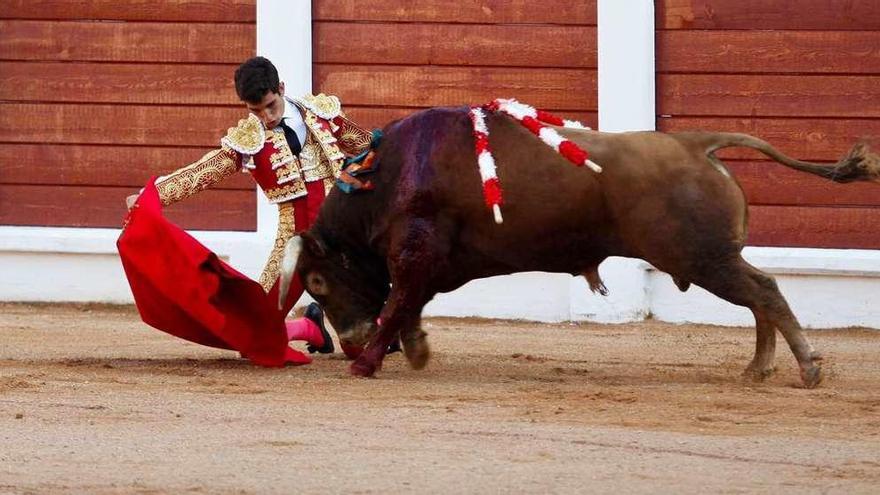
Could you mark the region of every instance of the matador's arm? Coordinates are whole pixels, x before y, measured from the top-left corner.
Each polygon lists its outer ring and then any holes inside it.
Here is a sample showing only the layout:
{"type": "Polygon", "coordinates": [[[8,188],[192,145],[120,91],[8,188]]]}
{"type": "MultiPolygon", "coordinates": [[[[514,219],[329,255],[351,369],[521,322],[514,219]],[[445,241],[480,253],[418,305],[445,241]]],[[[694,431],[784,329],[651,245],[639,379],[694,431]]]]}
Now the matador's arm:
{"type": "Polygon", "coordinates": [[[240,120],[237,126],[229,129],[226,136],[221,140],[221,148],[207,153],[198,161],[157,179],[156,184],[162,204],[167,205],[184,199],[217,183],[240,170],[246,157],[257,153],[262,147],[265,141],[265,132],[262,124],[256,116],[251,114],[245,119],[240,120]]]}
{"type": "Polygon", "coordinates": [[[360,127],[341,113],[331,121],[336,128],[333,133],[336,138],[341,150],[348,155],[356,156],[371,148],[372,133],[360,127]]]}
{"type": "Polygon", "coordinates": [[[165,206],[184,199],[213,185],[238,171],[241,166],[241,155],[231,149],[225,147],[208,152],[198,161],[157,179],[156,184],[161,202],[165,206]]]}

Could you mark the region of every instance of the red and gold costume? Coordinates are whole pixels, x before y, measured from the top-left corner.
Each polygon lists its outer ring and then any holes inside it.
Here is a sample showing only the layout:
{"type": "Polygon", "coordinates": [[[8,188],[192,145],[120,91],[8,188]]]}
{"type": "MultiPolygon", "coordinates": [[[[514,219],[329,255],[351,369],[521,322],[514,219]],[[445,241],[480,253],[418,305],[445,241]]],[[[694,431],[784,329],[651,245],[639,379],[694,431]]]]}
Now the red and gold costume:
{"type": "Polygon", "coordinates": [[[249,172],[261,188],[270,202],[279,206],[279,224],[275,244],[259,280],[267,293],[277,280],[283,247],[294,234],[305,230],[311,225],[325,196],[339,175],[346,155],[357,155],[369,148],[372,134],[360,128],[345,117],[337,97],[320,94],[291,99],[285,98],[286,104],[295,106],[302,116],[308,132],[299,156],[294,156],[281,128],[265,129],[259,119],[252,114],[242,120],[221,139],[221,148],[208,153],[196,162],[158,179],[156,183],[163,206],[185,198],[214,184],[238,171],[249,172]]]}

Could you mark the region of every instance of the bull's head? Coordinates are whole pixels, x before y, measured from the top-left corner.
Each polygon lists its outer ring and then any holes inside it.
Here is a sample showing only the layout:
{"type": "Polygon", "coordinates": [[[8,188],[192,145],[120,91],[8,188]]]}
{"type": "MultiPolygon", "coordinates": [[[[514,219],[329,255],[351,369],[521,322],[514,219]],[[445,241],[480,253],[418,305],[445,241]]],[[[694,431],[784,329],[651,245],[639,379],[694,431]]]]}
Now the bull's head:
{"type": "Polygon", "coordinates": [[[377,329],[376,322],[389,291],[389,278],[382,258],[353,249],[347,249],[334,245],[329,245],[316,234],[305,233],[292,239],[287,243],[281,266],[281,276],[279,296],[279,305],[283,305],[294,276],[298,274],[304,285],[305,290],[322,306],[329,321],[336,331],[343,349],[350,357],[363,347],[377,329]]]}

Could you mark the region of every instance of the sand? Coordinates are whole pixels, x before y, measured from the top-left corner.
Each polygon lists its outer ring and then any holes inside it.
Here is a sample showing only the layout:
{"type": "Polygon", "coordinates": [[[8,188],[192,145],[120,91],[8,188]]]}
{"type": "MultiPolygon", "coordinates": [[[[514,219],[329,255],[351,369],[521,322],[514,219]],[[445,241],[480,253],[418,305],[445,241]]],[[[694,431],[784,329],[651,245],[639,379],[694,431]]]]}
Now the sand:
{"type": "Polygon", "coordinates": [[[777,354],[778,373],[761,384],[740,377],[754,350],[754,330],[648,322],[620,325],[564,324],[428,318],[425,325],[435,355],[424,371],[410,370],[400,353],[390,356],[376,379],[352,378],[341,355],[318,356],[311,365],[278,369],[258,369],[231,352],[202,347],[173,338],[143,325],[132,307],[0,304],[0,494],[11,493],[509,493],[608,493],[880,493],[880,330],[808,331],[808,336],[825,355],[825,381],[817,390],[802,390],[794,360],[781,338],[777,354]]]}

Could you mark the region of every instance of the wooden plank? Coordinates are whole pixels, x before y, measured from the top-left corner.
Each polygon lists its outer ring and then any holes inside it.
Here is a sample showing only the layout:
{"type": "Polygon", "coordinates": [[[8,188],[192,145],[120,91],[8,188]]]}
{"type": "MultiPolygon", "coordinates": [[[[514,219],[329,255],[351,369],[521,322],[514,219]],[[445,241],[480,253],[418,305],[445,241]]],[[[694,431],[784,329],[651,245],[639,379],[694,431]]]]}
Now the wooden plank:
{"type": "Polygon", "coordinates": [[[397,0],[314,0],[313,7],[313,20],[419,22],[473,23],[498,24],[514,23],[533,24],[565,24],[596,25],[596,0],[545,0],[538,2],[531,0],[484,0],[479,2],[454,0],[430,0],[415,2],[397,0]]]}
{"type": "Polygon", "coordinates": [[[13,60],[152,62],[239,63],[255,54],[255,26],[251,24],[224,24],[107,22],[0,20],[0,59],[13,60]]]}
{"type": "MultiPolygon", "coordinates": [[[[120,228],[126,212],[124,200],[127,195],[136,193],[138,189],[113,187],[2,185],[0,189],[0,225],[64,226],[120,228]]],[[[186,229],[221,230],[256,230],[256,197],[252,191],[208,190],[170,207],[166,210],[167,216],[171,221],[186,229]]]]}
{"type": "Polygon", "coordinates": [[[804,73],[827,74],[839,73],[858,74],[880,74],[880,31],[859,31],[855,32],[827,31],[700,31],[675,30],[657,32],[657,68],[659,72],[763,73],[804,73]]]}
{"type": "Polygon", "coordinates": [[[742,186],[750,204],[802,206],[880,206],[880,184],[863,182],[844,184],[838,184],[816,176],[793,170],[775,162],[735,161],[724,162],[742,186]]]}
{"type": "Polygon", "coordinates": [[[748,245],[829,248],[880,249],[880,208],[837,208],[782,206],[754,206],[749,208],[750,218],[748,245]]]}
{"type": "Polygon", "coordinates": [[[753,116],[856,117],[880,117],[880,76],[769,75],[737,75],[659,74],[657,82],[658,96],[658,113],[663,115],[682,116],[738,115],[753,116]]]}
{"type": "MultiPolygon", "coordinates": [[[[829,119],[752,118],[724,118],[720,117],[668,118],[660,117],[658,121],[658,130],[668,132],[694,130],[741,132],[755,136],[765,140],[778,149],[790,156],[804,160],[837,161],[847,153],[854,143],[862,138],[869,138],[869,142],[880,136],[880,119],[869,120],[829,119]]],[[[723,158],[732,159],[759,159],[764,157],[759,153],[748,149],[734,148],[720,151],[718,155],[723,158]]]]}
{"type": "Polygon", "coordinates": [[[338,95],[346,105],[401,106],[416,106],[420,107],[483,103],[499,97],[510,97],[543,109],[586,111],[597,109],[597,74],[595,70],[555,69],[519,69],[446,67],[404,66],[332,65],[316,64],[313,69],[313,87],[338,95]]]}
{"type": "Polygon", "coordinates": [[[91,103],[136,103],[234,105],[240,104],[233,83],[233,74],[238,65],[144,64],[115,64],[28,62],[0,62],[0,100],[16,101],[68,102],[91,103]]]}
{"type": "Polygon", "coordinates": [[[795,2],[788,0],[658,0],[655,7],[658,27],[666,29],[732,29],[755,30],[785,29],[792,30],[880,30],[880,6],[873,0],[838,1],[820,0],[799,0],[795,2]]]}
{"type": "MultiPolygon", "coordinates": [[[[42,185],[76,185],[142,187],[152,175],[163,175],[195,161],[212,148],[178,147],[159,148],[136,146],[105,146],[34,144],[0,144],[0,183],[42,185]]],[[[255,184],[248,174],[236,174],[214,187],[222,189],[254,190],[255,184]]]]}
{"type": "Polygon", "coordinates": [[[499,25],[484,26],[426,23],[404,24],[381,23],[369,24],[341,22],[315,22],[313,36],[315,46],[314,61],[318,63],[436,65],[528,67],[564,67],[597,68],[597,47],[596,28],[583,26],[499,25]],[[437,43],[441,38],[445,42],[437,43]]]}
{"type": "MultiPolygon", "coordinates": [[[[404,108],[370,107],[348,106],[345,109],[347,116],[351,118],[361,126],[368,129],[377,128],[382,128],[392,121],[406,117],[423,109],[419,107],[404,108]]],[[[594,111],[592,112],[581,112],[563,111],[554,113],[563,118],[575,120],[579,120],[585,125],[593,128],[597,128],[598,113],[594,111]]]]}
{"type": "Polygon", "coordinates": [[[72,2],[68,0],[4,0],[0,18],[85,20],[160,21],[197,22],[255,22],[256,18],[255,0],[166,0],[159,2],[152,0],[127,0],[123,2],[116,0],[90,0],[83,2],[72,2]]]}
{"type": "Polygon", "coordinates": [[[216,147],[228,128],[247,116],[244,107],[214,107],[196,106],[190,107],[118,105],[48,104],[0,103],[0,142],[19,143],[60,143],[216,147]]]}

